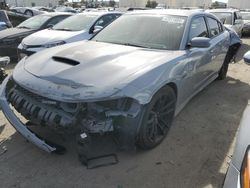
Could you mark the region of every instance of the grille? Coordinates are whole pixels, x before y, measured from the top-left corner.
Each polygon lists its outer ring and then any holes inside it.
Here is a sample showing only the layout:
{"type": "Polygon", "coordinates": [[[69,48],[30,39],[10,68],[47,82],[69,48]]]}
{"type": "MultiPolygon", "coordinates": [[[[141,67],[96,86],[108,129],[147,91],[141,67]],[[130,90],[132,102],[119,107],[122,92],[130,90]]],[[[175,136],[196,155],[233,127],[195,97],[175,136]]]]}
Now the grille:
{"type": "Polygon", "coordinates": [[[39,95],[33,93],[27,90],[16,83],[12,79],[7,85],[7,99],[16,110],[27,119],[37,124],[46,125],[50,125],[62,127],[68,127],[76,123],[76,115],[80,106],[74,103],[64,103],[46,98],[39,95]],[[48,101],[45,104],[44,101],[48,101]]]}

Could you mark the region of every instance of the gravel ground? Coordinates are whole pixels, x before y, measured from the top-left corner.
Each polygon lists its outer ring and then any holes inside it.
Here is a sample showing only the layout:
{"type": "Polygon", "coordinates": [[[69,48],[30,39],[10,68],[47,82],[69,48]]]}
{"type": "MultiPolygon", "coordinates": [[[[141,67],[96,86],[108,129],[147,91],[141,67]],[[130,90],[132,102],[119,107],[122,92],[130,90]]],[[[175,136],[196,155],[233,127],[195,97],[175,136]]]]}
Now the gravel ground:
{"type": "Polygon", "coordinates": [[[68,146],[68,151],[65,155],[59,156],[45,153],[26,141],[11,127],[4,117],[0,112],[0,140],[7,139],[1,146],[6,146],[8,151],[0,156],[0,187],[55,187],[118,188],[136,188],[140,187],[171,188],[200,188],[221,187],[233,150],[240,119],[250,97],[250,66],[245,65],[241,59],[243,54],[250,49],[250,39],[245,37],[243,46],[241,49],[236,64],[230,65],[229,72],[227,79],[223,81],[216,81],[192,99],[180,114],[176,118],[168,136],[160,146],[150,151],[139,151],[119,152],[118,155],[120,162],[116,165],[89,170],[82,166],[78,160],[75,150],[67,139],[61,141],[68,146]]]}

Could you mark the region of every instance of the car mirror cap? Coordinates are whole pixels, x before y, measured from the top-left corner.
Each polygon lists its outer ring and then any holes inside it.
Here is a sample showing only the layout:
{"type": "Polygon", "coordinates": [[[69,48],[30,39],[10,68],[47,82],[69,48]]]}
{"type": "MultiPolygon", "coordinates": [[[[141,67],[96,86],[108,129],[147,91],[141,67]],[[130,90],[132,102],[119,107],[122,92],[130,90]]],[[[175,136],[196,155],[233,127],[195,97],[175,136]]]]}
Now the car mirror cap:
{"type": "Polygon", "coordinates": [[[102,30],[104,28],[101,26],[95,26],[93,32],[95,34],[102,30]]]}
{"type": "Polygon", "coordinates": [[[189,44],[190,47],[202,48],[206,48],[210,47],[210,39],[205,37],[196,37],[192,39],[191,40],[189,44]]]}
{"type": "Polygon", "coordinates": [[[248,51],[244,56],[244,60],[246,64],[250,65],[250,51],[248,51]]]}

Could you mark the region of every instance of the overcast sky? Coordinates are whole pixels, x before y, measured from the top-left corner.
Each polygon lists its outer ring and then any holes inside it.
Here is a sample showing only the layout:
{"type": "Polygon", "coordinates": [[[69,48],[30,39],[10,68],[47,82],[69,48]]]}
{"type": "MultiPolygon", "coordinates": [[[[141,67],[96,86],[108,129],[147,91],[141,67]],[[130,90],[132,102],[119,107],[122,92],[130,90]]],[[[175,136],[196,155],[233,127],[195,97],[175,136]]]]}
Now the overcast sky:
{"type": "Polygon", "coordinates": [[[227,3],[229,1],[227,0],[213,0],[214,3],[216,1],[223,2],[227,3]]]}

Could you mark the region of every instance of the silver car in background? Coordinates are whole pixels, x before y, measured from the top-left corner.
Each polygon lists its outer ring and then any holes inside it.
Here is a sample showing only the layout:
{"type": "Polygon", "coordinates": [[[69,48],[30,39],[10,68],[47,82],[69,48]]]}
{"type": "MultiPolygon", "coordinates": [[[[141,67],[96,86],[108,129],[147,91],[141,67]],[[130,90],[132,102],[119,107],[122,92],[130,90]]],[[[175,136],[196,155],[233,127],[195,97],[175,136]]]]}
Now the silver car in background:
{"type": "Polygon", "coordinates": [[[250,34],[250,12],[241,12],[242,17],[244,24],[244,26],[242,32],[244,34],[250,34]]]}
{"type": "Polygon", "coordinates": [[[242,31],[244,24],[240,11],[236,9],[210,9],[212,10],[207,10],[207,12],[211,13],[218,17],[220,20],[224,22],[224,24],[227,28],[232,29],[241,37],[242,35],[242,31]]]}
{"type": "MultiPolygon", "coordinates": [[[[64,45],[42,51],[27,58],[23,58],[16,67],[12,75],[5,79],[0,94],[0,102],[3,112],[12,125],[28,140],[47,152],[57,152],[57,147],[50,144],[34,134],[27,127],[10,108],[13,107],[33,125],[44,125],[56,131],[63,131],[74,130],[79,138],[77,143],[82,143],[85,139],[93,140],[95,135],[113,134],[121,145],[132,146],[136,145],[144,149],[151,149],[160,144],[166,136],[171,126],[174,116],[180,112],[190,99],[216,79],[225,79],[228,63],[226,57],[230,43],[230,35],[218,18],[211,14],[199,11],[189,10],[149,10],[147,11],[137,11],[125,14],[105,28],[89,41],[79,42],[64,45]]],[[[86,151],[78,154],[81,156],[86,155],[86,151]]]]}

